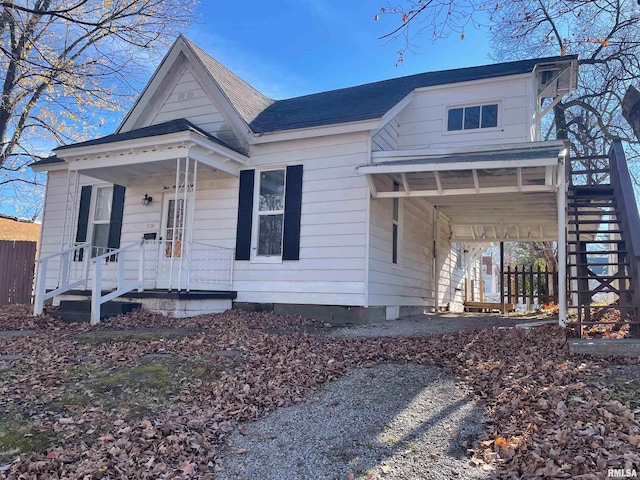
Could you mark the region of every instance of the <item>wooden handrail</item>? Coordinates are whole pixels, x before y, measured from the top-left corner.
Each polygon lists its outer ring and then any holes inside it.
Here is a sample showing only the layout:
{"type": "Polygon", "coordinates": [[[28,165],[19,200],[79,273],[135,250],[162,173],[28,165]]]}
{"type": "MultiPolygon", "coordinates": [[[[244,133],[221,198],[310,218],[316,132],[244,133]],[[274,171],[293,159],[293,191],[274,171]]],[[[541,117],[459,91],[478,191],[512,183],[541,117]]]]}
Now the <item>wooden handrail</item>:
{"type": "Polygon", "coordinates": [[[621,140],[615,139],[609,152],[609,157],[611,172],[611,183],[616,197],[618,209],[620,212],[620,220],[622,224],[622,229],[626,234],[624,239],[631,256],[636,257],[640,257],[640,217],[638,210],[632,181],[628,168],[624,151],[621,140]]]}

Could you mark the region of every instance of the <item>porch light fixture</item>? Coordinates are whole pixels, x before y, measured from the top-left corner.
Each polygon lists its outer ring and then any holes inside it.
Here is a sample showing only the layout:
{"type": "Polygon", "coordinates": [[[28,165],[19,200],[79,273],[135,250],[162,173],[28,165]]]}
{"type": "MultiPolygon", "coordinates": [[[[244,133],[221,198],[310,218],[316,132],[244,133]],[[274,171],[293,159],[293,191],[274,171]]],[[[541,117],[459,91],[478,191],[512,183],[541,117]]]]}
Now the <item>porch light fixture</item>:
{"type": "Polygon", "coordinates": [[[152,197],[145,193],[144,197],[142,200],[142,205],[145,206],[149,206],[151,203],[153,199],[152,197]]]}

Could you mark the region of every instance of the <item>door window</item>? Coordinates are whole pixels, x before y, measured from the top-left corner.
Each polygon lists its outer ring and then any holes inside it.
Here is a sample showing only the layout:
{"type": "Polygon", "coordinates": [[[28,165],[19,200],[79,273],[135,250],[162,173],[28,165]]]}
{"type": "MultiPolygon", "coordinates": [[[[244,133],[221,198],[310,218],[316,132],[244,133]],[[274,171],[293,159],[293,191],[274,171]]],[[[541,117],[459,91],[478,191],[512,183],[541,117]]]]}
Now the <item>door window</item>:
{"type": "Polygon", "coordinates": [[[165,245],[164,252],[165,258],[180,258],[182,254],[182,242],[184,225],[185,211],[184,199],[178,199],[176,204],[176,199],[170,199],[168,203],[165,234],[165,245]]]}

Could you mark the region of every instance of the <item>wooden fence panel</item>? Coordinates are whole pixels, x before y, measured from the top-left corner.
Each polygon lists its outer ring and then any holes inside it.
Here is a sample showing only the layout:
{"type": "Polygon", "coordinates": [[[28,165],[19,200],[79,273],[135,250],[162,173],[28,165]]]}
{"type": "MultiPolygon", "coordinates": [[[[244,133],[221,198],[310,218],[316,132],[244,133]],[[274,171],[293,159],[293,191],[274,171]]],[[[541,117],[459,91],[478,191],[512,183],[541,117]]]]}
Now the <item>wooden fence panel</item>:
{"type": "Polygon", "coordinates": [[[0,305],[19,304],[30,304],[32,301],[36,248],[36,242],[24,241],[0,241],[0,305]]]}
{"type": "Polygon", "coordinates": [[[557,271],[542,270],[538,265],[536,269],[532,266],[515,266],[515,268],[508,267],[502,274],[504,275],[504,283],[506,287],[505,298],[505,303],[521,304],[532,303],[545,304],[558,302],[557,281],[557,271]]]}

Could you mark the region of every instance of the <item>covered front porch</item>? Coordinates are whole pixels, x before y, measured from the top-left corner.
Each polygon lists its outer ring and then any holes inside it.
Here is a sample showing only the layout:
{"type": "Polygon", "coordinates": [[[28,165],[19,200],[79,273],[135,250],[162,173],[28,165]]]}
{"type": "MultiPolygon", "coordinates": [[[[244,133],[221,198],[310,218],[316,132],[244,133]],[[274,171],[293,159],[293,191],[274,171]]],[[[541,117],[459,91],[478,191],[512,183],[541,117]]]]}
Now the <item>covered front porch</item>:
{"type": "MultiPolygon", "coordinates": [[[[566,292],[566,198],[565,148],[563,142],[550,142],[534,142],[440,152],[433,150],[372,152],[371,164],[359,166],[356,173],[366,175],[372,198],[402,198],[423,197],[441,215],[447,217],[450,228],[448,237],[450,242],[460,242],[477,247],[495,242],[558,241],[558,292],[566,292]]],[[[559,320],[564,326],[567,316],[566,295],[559,294],[559,320]]]]}
{"type": "Polygon", "coordinates": [[[173,122],[163,126],[154,126],[60,149],[56,153],[67,165],[65,209],[60,252],[38,259],[35,314],[42,312],[43,301],[73,291],[92,292],[92,321],[97,323],[101,304],[131,292],[228,292],[232,291],[234,248],[227,242],[216,242],[215,236],[202,235],[201,220],[218,183],[230,184],[237,180],[239,170],[249,159],[243,153],[207,134],[185,121],[173,122]],[[52,282],[52,271],[57,273],[57,281],[52,282]]]}

